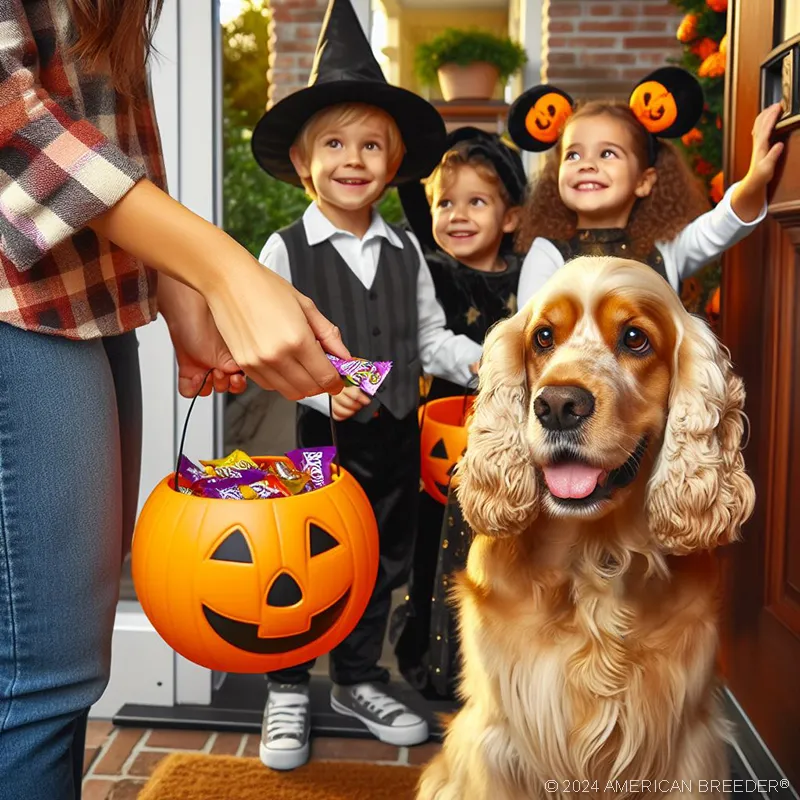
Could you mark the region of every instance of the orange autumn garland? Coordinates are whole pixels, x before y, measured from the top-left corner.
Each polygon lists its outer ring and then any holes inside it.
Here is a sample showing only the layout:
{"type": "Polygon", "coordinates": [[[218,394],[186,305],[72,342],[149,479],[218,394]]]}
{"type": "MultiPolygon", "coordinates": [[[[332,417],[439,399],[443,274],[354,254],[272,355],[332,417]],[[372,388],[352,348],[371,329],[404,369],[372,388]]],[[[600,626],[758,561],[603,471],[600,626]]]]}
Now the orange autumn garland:
{"type": "MultiPolygon", "coordinates": [[[[706,103],[703,115],[694,128],[682,137],[681,142],[693,171],[707,188],[709,198],[715,205],[723,198],[725,187],[722,166],[722,130],[724,102],[724,78],[727,61],[727,10],[729,0],[669,0],[684,13],[676,30],[676,37],[682,45],[682,55],[676,63],[696,76],[702,85],[706,103]]],[[[708,305],[720,281],[720,263],[714,263],[695,275],[693,281],[684,284],[681,294],[684,304],[690,312],[702,314],[712,308],[708,305]]]]}

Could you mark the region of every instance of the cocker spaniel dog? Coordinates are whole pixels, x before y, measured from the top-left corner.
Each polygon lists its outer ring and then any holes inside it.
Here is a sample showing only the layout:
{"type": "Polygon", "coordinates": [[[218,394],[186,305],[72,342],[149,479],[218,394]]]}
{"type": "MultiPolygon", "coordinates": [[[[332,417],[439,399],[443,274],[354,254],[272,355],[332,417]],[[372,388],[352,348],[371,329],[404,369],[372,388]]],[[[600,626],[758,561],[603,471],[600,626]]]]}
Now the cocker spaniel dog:
{"type": "Polygon", "coordinates": [[[578,258],[561,269],[517,315],[495,326],[486,341],[466,454],[457,472],[459,501],[476,535],[456,589],[463,660],[462,708],[448,725],[443,749],[423,771],[417,800],[517,800],[597,796],[617,797],[700,794],[699,780],[728,779],[725,746],[727,731],[715,675],[718,634],[713,548],[736,539],[754,504],[754,488],[742,461],[744,387],[707,324],[686,312],[668,284],[647,266],[620,258],[578,258]]]}

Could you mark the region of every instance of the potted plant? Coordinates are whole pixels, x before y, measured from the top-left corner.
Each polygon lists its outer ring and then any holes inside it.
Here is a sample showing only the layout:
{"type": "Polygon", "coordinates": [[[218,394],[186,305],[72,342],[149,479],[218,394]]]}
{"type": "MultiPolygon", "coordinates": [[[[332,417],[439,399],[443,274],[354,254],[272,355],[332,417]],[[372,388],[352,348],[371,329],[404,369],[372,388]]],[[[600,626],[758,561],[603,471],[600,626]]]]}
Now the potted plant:
{"type": "Polygon", "coordinates": [[[507,37],[500,37],[489,32],[475,29],[467,30],[448,28],[430,41],[418,45],[415,55],[415,68],[418,76],[424,85],[434,85],[438,80],[444,99],[448,101],[459,98],[490,99],[498,81],[506,82],[509,77],[521,69],[527,61],[527,55],[523,47],[507,37]]]}

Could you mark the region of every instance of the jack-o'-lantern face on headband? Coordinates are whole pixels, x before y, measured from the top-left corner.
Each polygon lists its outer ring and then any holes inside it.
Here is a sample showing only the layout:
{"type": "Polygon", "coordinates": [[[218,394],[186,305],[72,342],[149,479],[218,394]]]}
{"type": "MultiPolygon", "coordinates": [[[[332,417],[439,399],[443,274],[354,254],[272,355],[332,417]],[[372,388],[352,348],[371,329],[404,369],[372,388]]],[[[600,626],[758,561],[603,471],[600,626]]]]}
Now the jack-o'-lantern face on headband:
{"type": "Polygon", "coordinates": [[[508,124],[509,134],[514,142],[522,149],[535,152],[547,150],[557,142],[565,124],[573,112],[574,104],[572,99],[566,92],[548,85],[539,85],[523,93],[515,102],[510,110],[508,124]]]}
{"type": "Polygon", "coordinates": [[[702,89],[696,79],[689,72],[677,67],[664,67],[653,72],[638,83],[629,97],[629,105],[640,123],[654,136],[665,138],[676,138],[682,136],[694,127],[702,114],[704,102],[702,89]]]}

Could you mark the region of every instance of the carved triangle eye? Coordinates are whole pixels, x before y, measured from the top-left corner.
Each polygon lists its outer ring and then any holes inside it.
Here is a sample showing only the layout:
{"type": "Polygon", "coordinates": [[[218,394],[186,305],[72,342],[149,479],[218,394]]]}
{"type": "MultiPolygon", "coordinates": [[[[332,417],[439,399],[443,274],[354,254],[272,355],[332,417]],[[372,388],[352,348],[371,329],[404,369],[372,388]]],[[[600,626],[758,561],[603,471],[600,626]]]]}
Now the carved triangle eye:
{"type": "Polygon", "coordinates": [[[243,534],[239,529],[234,529],[218,546],[210,558],[214,560],[241,563],[253,563],[252,555],[246,540],[243,534]]]}
{"type": "Polygon", "coordinates": [[[449,458],[445,444],[443,439],[439,439],[436,444],[432,448],[430,453],[431,457],[442,459],[447,459],[449,458]]]}
{"type": "Polygon", "coordinates": [[[339,546],[339,542],[329,533],[314,523],[311,523],[309,532],[310,540],[310,554],[312,558],[339,546]]]}

